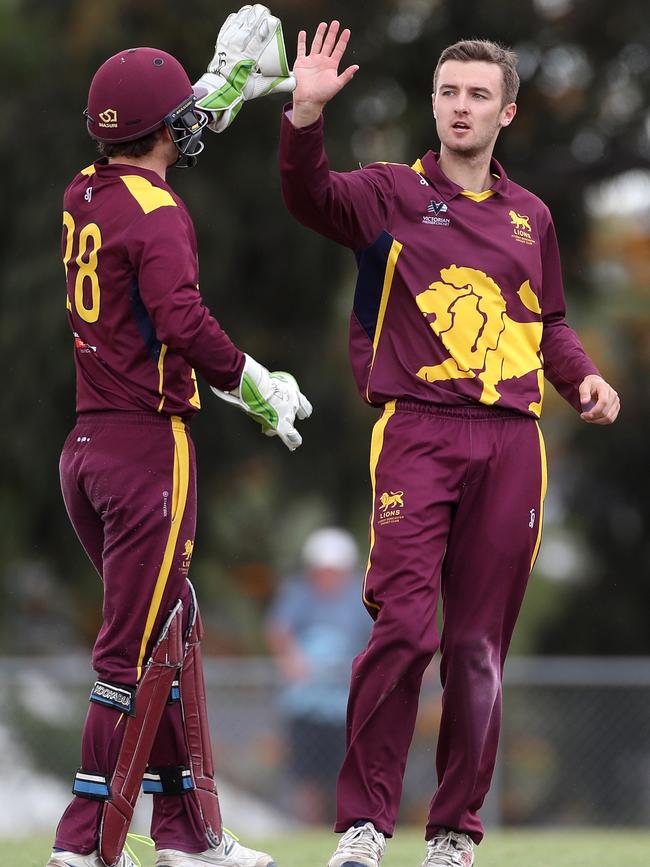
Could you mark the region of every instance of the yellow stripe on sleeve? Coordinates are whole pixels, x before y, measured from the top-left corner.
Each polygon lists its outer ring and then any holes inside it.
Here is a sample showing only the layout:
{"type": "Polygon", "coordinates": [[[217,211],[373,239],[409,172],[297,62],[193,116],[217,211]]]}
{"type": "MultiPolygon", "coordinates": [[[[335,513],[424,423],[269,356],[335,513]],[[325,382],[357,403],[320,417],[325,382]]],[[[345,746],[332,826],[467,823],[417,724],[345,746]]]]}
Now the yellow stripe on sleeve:
{"type": "Polygon", "coordinates": [[[160,349],[158,361],[159,383],[159,393],[161,397],[157,410],[159,412],[161,412],[165,401],[165,396],[163,392],[164,372],[164,361],[167,350],[167,345],[163,343],[160,349]]]}
{"type": "Polygon", "coordinates": [[[364,577],[362,596],[365,605],[376,609],[381,608],[377,604],[369,602],[366,596],[366,583],[371,564],[375,535],[374,525],[376,510],[376,471],[379,459],[383,446],[385,429],[388,422],[395,412],[396,400],[386,402],[382,416],[374,426],[371,439],[370,462],[370,473],[372,489],[372,515],[370,525],[370,547],[366,571],[364,577]]]}
{"type": "Polygon", "coordinates": [[[385,271],[379,310],[378,315],[373,342],[373,351],[368,378],[368,385],[366,391],[366,397],[369,398],[369,385],[378,345],[392,285],[397,260],[403,247],[401,243],[394,239],[390,248],[385,271]]]}
{"type": "Polygon", "coordinates": [[[194,384],[194,392],[192,396],[189,400],[190,405],[194,406],[197,410],[201,408],[201,404],[196,374],[195,369],[191,369],[191,378],[194,384]]]}
{"type": "Polygon", "coordinates": [[[544,508],[544,501],[547,490],[547,466],[545,445],[543,435],[539,424],[535,422],[539,438],[540,452],[541,476],[541,486],[538,525],[538,533],[530,565],[530,571],[532,572],[540,547],[542,535],[543,516],[544,508]]]}
{"type": "Polygon", "coordinates": [[[147,214],[161,207],[169,206],[176,207],[176,203],[169,191],[160,188],[155,186],[148,180],[138,175],[125,175],[120,178],[146,215],[147,214]]]}
{"type": "Polygon", "coordinates": [[[537,370],[537,380],[540,397],[539,401],[530,402],[528,407],[529,411],[535,414],[539,418],[541,414],[544,397],[544,392],[545,384],[543,367],[537,370]]]}
{"type": "Polygon", "coordinates": [[[159,613],[161,603],[171,569],[180,529],[184,515],[189,485],[189,449],[187,433],[183,421],[176,416],[171,416],[171,424],[174,441],[174,462],[171,525],[161,565],[157,577],[141,642],[137,666],[137,680],[141,678],[146,649],[151,637],[155,621],[159,613]]]}

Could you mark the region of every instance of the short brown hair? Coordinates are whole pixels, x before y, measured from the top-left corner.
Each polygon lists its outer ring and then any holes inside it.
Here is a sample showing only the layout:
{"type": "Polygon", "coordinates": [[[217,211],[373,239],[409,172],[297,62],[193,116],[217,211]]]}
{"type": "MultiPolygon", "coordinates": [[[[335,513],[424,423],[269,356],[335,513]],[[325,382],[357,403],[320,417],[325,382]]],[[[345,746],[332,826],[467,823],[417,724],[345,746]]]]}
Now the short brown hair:
{"type": "Polygon", "coordinates": [[[102,156],[111,158],[121,156],[136,158],[143,157],[152,151],[160,134],[162,127],[159,128],[148,134],[132,141],[126,142],[97,142],[97,149],[102,156]]]}
{"type": "Polygon", "coordinates": [[[518,58],[516,53],[510,49],[489,40],[462,40],[446,48],[441,54],[434,72],[433,81],[433,90],[435,95],[439,71],[443,63],[450,60],[455,60],[463,62],[476,61],[483,61],[499,65],[502,71],[503,81],[503,105],[515,102],[519,88],[520,81],[516,68],[518,58]]]}

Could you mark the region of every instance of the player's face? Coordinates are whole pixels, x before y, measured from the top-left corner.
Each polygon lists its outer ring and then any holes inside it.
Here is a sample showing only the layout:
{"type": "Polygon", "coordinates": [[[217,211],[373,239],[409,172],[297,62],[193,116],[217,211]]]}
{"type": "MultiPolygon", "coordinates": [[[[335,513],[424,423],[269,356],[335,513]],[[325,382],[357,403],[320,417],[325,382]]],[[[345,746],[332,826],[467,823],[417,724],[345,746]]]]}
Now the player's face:
{"type": "Polygon", "coordinates": [[[442,147],[461,156],[473,157],[492,149],[501,128],[508,125],[516,113],[515,103],[503,104],[503,76],[501,68],[497,64],[484,61],[462,61],[450,60],[443,63],[439,71],[433,101],[433,110],[442,147]]]}

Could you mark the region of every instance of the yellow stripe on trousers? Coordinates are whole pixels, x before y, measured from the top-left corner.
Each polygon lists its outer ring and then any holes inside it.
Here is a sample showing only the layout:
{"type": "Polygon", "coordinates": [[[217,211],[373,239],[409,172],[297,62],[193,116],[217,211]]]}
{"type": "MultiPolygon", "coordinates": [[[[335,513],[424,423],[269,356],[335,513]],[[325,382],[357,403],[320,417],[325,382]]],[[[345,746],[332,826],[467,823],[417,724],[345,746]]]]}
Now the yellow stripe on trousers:
{"type": "Polygon", "coordinates": [[[535,422],[539,438],[541,473],[541,484],[540,501],[538,523],[538,532],[536,541],[531,560],[530,571],[532,572],[539,550],[541,542],[543,525],[544,501],[547,489],[547,466],[545,445],[541,429],[538,423],[535,422]]]}
{"type": "Polygon", "coordinates": [[[370,471],[372,490],[372,513],[370,525],[370,547],[367,566],[364,580],[362,596],[364,604],[373,608],[380,609],[379,605],[369,602],[366,596],[366,585],[368,574],[370,570],[375,536],[374,526],[376,510],[376,472],[379,459],[383,447],[385,427],[395,411],[395,400],[386,403],[382,415],[374,426],[371,439],[370,462],[370,471]]]}
{"type": "Polygon", "coordinates": [[[180,529],[184,514],[189,486],[189,449],[187,432],[181,419],[175,416],[170,418],[174,442],[174,459],[171,525],[162,561],[156,581],[142,638],[137,666],[137,679],[140,680],[146,651],[158,613],[171,569],[180,529]]]}

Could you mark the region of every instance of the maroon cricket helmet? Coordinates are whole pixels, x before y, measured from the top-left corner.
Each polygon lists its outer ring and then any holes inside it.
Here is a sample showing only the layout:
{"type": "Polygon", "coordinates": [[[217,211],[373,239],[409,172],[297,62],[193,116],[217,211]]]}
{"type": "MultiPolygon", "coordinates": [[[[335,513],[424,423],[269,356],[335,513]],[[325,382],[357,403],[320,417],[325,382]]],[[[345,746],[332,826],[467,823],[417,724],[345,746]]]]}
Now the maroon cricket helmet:
{"type": "Polygon", "coordinates": [[[159,49],[140,47],[119,52],[100,65],[91,82],[85,114],[88,132],[95,140],[106,143],[124,143],[140,138],[167,124],[182,155],[196,155],[203,149],[199,136],[208,119],[194,108],[195,98],[191,82],[181,64],[171,55],[159,49]]]}

